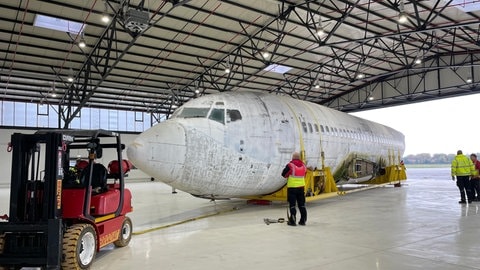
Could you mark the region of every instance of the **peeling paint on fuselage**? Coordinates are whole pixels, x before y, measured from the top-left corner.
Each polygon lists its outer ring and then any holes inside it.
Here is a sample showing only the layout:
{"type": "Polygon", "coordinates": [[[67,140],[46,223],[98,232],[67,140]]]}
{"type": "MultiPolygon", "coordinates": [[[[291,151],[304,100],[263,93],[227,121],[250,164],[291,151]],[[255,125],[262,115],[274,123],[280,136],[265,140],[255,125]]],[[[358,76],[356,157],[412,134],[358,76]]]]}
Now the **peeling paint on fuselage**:
{"type": "Polygon", "coordinates": [[[158,124],[141,134],[127,150],[128,157],[136,166],[150,175],[176,188],[198,196],[222,198],[269,194],[281,188],[287,182],[280,174],[290,159],[292,152],[304,150],[307,166],[321,168],[323,164],[335,171],[345,158],[353,153],[376,162],[381,158],[389,162],[398,162],[404,151],[404,135],[388,127],[315,104],[282,96],[250,91],[238,91],[209,95],[192,100],[180,107],[171,119],[158,124]],[[182,109],[208,107],[210,117],[214,109],[218,112],[223,110],[223,122],[221,115],[214,120],[204,117],[182,117],[182,109]],[[321,151],[325,152],[325,159],[322,165],[321,151]]]}

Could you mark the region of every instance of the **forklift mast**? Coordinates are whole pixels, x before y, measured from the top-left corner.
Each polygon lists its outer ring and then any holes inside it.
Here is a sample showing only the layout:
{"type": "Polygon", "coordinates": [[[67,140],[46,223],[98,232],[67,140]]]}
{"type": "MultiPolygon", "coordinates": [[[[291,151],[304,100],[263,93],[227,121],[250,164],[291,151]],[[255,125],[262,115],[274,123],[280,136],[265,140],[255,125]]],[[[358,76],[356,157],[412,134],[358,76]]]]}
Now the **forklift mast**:
{"type": "Polygon", "coordinates": [[[10,263],[29,265],[47,265],[54,269],[59,269],[61,257],[62,235],[61,202],[63,171],[63,163],[67,144],[72,141],[72,137],[58,133],[32,134],[24,134],[14,133],[11,138],[12,160],[11,190],[10,195],[9,222],[0,222],[0,235],[4,236],[3,249],[0,253],[0,266],[6,259],[10,263]],[[44,164],[43,169],[39,164],[44,164]]]}

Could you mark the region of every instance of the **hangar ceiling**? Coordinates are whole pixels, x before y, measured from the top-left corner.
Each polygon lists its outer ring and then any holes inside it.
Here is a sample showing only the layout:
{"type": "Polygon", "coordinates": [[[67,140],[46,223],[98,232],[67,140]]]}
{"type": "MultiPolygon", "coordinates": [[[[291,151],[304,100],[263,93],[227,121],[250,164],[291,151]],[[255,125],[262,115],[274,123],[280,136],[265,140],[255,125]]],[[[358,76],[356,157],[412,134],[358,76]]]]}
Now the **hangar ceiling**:
{"type": "Polygon", "coordinates": [[[49,104],[57,107],[67,125],[83,106],[142,111],[168,115],[178,106],[192,98],[210,93],[251,89],[287,95],[321,104],[347,112],[402,104],[452,96],[473,94],[479,92],[480,12],[479,1],[430,0],[426,1],[392,0],[321,0],[317,1],[237,0],[210,1],[196,0],[172,0],[168,1],[144,0],[9,0],[0,2],[1,24],[0,46],[1,68],[0,75],[1,99],[49,104]],[[42,17],[53,19],[47,24],[65,27],[60,30],[52,30],[40,25],[42,17]],[[101,19],[107,13],[110,19],[106,24],[101,19]],[[80,40],[86,41],[86,47],[79,47],[80,40]],[[399,22],[400,15],[406,15],[405,21],[399,22]],[[73,74],[72,83],[66,79],[73,74]],[[80,23],[80,28],[75,28],[74,23],[80,23]]]}

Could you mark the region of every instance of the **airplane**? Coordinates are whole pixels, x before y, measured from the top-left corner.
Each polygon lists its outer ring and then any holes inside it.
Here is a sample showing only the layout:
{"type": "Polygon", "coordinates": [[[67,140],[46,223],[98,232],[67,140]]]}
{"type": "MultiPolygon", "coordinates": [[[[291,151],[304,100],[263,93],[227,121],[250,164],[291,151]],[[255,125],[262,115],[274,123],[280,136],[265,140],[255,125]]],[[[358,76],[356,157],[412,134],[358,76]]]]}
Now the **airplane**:
{"type": "Polygon", "coordinates": [[[258,196],[274,193],[286,185],[286,180],[281,175],[282,170],[291,159],[293,151],[300,152],[307,167],[313,170],[327,167],[331,169],[336,183],[361,183],[372,179],[381,174],[385,167],[399,163],[405,147],[404,134],[384,125],[363,119],[317,104],[282,95],[256,91],[246,90],[211,94],[192,99],[176,110],[169,119],[157,124],[140,134],[127,148],[127,156],[136,167],[151,176],[175,188],[202,198],[216,199],[258,196]]]}

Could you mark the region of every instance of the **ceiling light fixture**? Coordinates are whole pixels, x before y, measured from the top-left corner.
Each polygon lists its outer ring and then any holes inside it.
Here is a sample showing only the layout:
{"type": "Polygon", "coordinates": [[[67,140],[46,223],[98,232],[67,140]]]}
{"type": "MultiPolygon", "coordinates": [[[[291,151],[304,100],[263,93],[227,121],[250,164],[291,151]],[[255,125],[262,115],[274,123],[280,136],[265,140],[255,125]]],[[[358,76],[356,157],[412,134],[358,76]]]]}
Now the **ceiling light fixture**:
{"type": "Polygon", "coordinates": [[[262,53],[261,53],[263,58],[266,59],[270,57],[270,53],[267,51],[262,51],[262,53]]]}
{"type": "Polygon", "coordinates": [[[224,67],[225,67],[224,72],[227,74],[229,74],[231,71],[230,58],[230,54],[225,62],[224,67]]]}
{"type": "Polygon", "coordinates": [[[57,96],[56,93],[55,85],[55,81],[54,79],[52,86],[52,90],[51,97],[56,97],[57,96]]]}
{"type": "Polygon", "coordinates": [[[85,48],[86,46],[86,42],[84,38],[84,32],[82,32],[81,35],[80,42],[79,40],[78,46],[81,48],[85,48]]]}
{"type": "Polygon", "coordinates": [[[316,30],[316,34],[320,37],[324,36],[326,33],[323,26],[322,25],[321,21],[320,20],[319,25],[316,30]]]}
{"type": "Polygon", "coordinates": [[[103,11],[101,19],[103,21],[101,22],[108,23],[110,22],[110,17],[107,11],[108,11],[107,3],[108,2],[104,1],[105,8],[104,9],[104,13],[103,11]]]}
{"type": "Polygon", "coordinates": [[[362,79],[366,76],[362,73],[358,73],[356,77],[358,78],[356,79],[362,79]]]}
{"type": "Polygon", "coordinates": [[[406,13],[405,12],[404,7],[404,3],[402,0],[400,3],[399,12],[398,21],[399,23],[403,23],[407,22],[408,18],[406,13]]]}
{"type": "Polygon", "coordinates": [[[473,82],[472,78],[468,77],[466,81],[468,83],[472,83],[473,82]]]}
{"type": "Polygon", "coordinates": [[[322,20],[321,15],[318,22],[318,27],[316,29],[316,34],[320,37],[324,36],[326,33],[324,28],[322,24],[322,20]]]}
{"type": "Polygon", "coordinates": [[[78,45],[79,45],[80,48],[85,48],[86,47],[86,43],[84,39],[82,37],[81,39],[78,45]]]}
{"type": "Polygon", "coordinates": [[[317,28],[316,32],[319,37],[323,37],[321,36],[325,35],[325,32],[323,28],[324,27],[321,27],[317,28]]]}
{"type": "Polygon", "coordinates": [[[102,22],[107,23],[109,23],[110,22],[110,18],[108,14],[107,13],[103,13],[101,18],[102,22]]]}
{"type": "Polygon", "coordinates": [[[423,61],[419,58],[418,57],[415,61],[415,64],[421,64],[422,62],[423,61]]]}
{"type": "Polygon", "coordinates": [[[69,69],[69,74],[67,80],[69,82],[73,82],[74,80],[73,73],[74,73],[72,68],[69,69]]]}
{"type": "Polygon", "coordinates": [[[405,13],[404,12],[400,12],[399,14],[398,21],[399,23],[403,23],[407,22],[408,19],[405,13]]]}

